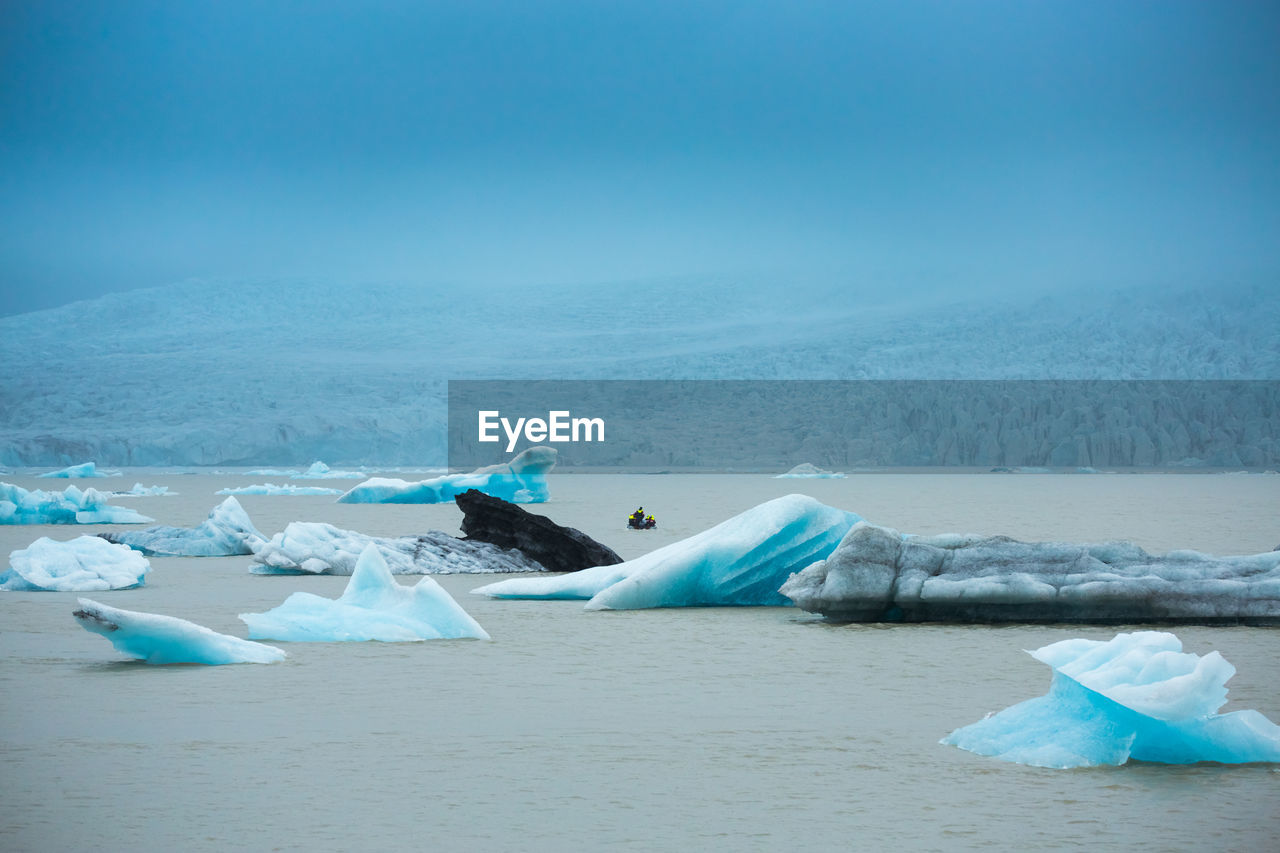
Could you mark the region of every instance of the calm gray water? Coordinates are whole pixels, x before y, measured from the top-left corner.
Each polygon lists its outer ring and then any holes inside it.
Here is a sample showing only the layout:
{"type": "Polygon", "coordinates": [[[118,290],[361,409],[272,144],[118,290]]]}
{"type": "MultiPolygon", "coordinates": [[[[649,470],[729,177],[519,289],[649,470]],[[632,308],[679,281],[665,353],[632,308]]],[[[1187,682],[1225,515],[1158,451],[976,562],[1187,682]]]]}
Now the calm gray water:
{"type": "MultiPolygon", "coordinates": [[[[1021,651],[1075,635],[1107,639],[1116,629],[1068,627],[831,626],[790,608],[688,609],[586,614],[579,603],[492,601],[467,594],[493,576],[445,576],[439,580],[493,636],[493,641],[442,641],[414,644],[284,644],[290,660],[272,666],[154,667],[125,661],[107,642],[74,624],[74,593],[0,593],[1,850],[226,850],[905,849],[1275,850],[1280,826],[1280,772],[1268,765],[1175,767],[1137,764],[1116,768],[1056,771],[1003,763],[937,744],[952,729],[1047,690],[1049,671],[1021,651]]],[[[628,558],[693,533],[771,497],[798,490],[905,531],[1002,533],[1030,539],[1130,539],[1152,550],[1188,547],[1217,553],[1267,551],[1280,541],[1280,477],[1259,475],[1092,475],[866,474],[839,481],[788,481],[748,475],[553,475],[551,502],[533,509],[594,534],[628,558]],[[658,532],[625,532],[622,520],[639,502],[659,517],[658,532]]],[[[145,589],[93,594],[108,604],[187,618],[244,637],[237,613],[271,608],[297,589],[337,597],[347,579],[249,576],[243,558],[155,559],[145,589]]],[[[453,506],[346,506],[328,497],[244,497],[239,500],[268,536],[293,520],[325,521],[371,534],[405,534],[431,528],[456,532],[460,514],[453,506]]],[[[1253,707],[1280,722],[1280,631],[1248,628],[1178,628],[1187,650],[1217,650],[1238,667],[1226,710],[1253,707]]],[[[169,485],[179,497],[117,498],[166,524],[193,525],[204,519],[221,487],[281,478],[129,472],[93,486],[169,485]]],[[[47,534],[63,540],[108,527],[0,527],[0,555],[47,534]]],[[[63,487],[67,483],[5,475],[23,487],[63,487]]]]}

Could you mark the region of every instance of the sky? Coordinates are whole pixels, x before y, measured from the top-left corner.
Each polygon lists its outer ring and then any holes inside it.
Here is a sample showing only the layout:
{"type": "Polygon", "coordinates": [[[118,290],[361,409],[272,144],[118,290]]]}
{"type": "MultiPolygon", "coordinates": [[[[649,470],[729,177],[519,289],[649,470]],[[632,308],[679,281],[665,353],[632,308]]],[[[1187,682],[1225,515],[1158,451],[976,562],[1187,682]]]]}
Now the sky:
{"type": "Polygon", "coordinates": [[[309,277],[540,289],[563,283],[706,275],[819,280],[876,290],[926,282],[945,292],[1246,283],[1280,285],[1280,3],[1081,0],[995,2],[630,2],[358,2],[7,0],[0,9],[0,314],[20,313],[119,290],[197,278],[309,277]]]}

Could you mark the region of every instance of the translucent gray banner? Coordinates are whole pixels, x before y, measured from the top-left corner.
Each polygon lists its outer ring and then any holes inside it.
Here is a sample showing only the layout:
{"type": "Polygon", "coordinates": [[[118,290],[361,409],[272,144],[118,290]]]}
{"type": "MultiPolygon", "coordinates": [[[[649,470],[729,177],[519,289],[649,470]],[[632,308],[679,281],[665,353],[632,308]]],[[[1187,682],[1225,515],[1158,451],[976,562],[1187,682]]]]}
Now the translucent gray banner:
{"type": "Polygon", "coordinates": [[[609,470],[784,471],[803,462],[828,469],[958,466],[1026,468],[1217,467],[1275,468],[1280,465],[1280,381],[1005,380],[1001,381],[823,381],[746,380],[472,381],[449,381],[449,466],[458,472],[507,461],[531,446],[555,447],[562,467],[609,470]]]}

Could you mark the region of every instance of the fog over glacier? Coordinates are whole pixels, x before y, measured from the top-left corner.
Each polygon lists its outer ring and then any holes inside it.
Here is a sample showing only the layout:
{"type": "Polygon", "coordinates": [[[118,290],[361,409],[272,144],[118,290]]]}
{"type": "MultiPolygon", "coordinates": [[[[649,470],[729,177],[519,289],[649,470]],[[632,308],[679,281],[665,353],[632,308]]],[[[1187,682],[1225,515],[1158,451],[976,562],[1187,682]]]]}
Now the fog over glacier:
{"type": "MultiPolygon", "coordinates": [[[[885,3],[455,3],[282,6],[234,0],[212,4],[41,3],[9,2],[0,32],[0,357],[0,466],[135,465],[442,465],[445,461],[444,398],[447,379],[719,379],[1280,378],[1278,91],[1277,11],[1271,4],[885,3]]],[[[1167,450],[1157,462],[1198,455],[1157,435],[1130,441],[1167,450]]],[[[889,464],[925,464],[928,447],[889,464]]]]}
{"type": "Polygon", "coordinates": [[[91,459],[102,465],[305,465],[319,458],[345,465],[445,464],[445,381],[464,378],[1057,379],[1280,379],[1280,304],[1267,289],[1138,290],[1052,296],[895,294],[869,288],[750,286],[728,279],[664,280],[506,293],[500,309],[485,292],[403,285],[354,286],[310,281],[191,282],[109,295],[63,307],[0,319],[0,359],[21,366],[0,382],[0,465],[61,465],[91,459]]]}

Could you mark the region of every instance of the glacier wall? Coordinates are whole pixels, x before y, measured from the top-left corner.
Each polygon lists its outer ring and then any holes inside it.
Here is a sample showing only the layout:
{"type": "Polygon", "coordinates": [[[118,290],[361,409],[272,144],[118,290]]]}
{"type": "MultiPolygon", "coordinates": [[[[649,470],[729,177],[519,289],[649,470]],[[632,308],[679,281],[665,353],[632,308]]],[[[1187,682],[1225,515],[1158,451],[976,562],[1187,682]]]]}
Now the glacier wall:
{"type": "MultiPolygon", "coordinates": [[[[454,379],[1280,379],[1280,304],[1273,287],[1100,293],[1089,298],[997,300],[977,296],[945,305],[845,289],[807,295],[778,288],[737,288],[734,281],[701,279],[644,282],[644,311],[635,311],[634,284],[555,288],[495,311],[487,294],[440,288],[376,285],[357,288],[315,281],[198,281],[120,293],[47,311],[0,318],[0,465],[57,467],[92,460],[101,465],[306,465],[319,458],[338,465],[445,465],[445,382],[454,379]]],[[[809,453],[791,463],[823,460],[809,453]]]]}

